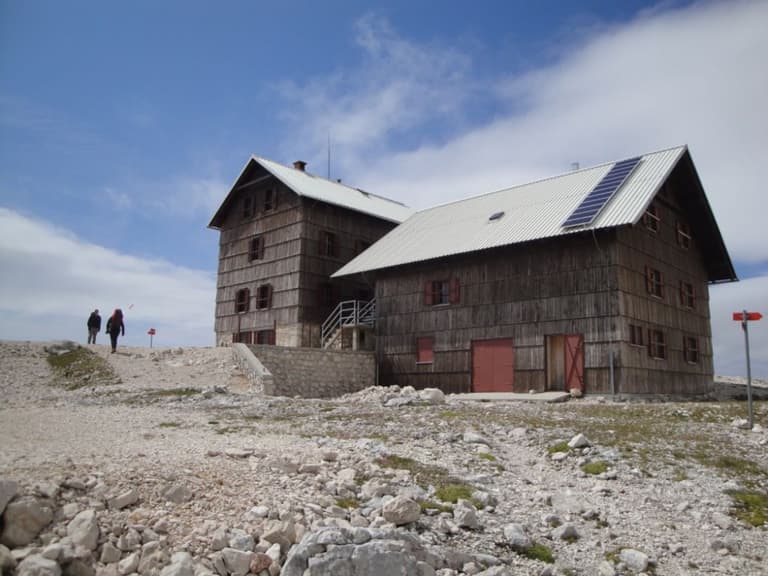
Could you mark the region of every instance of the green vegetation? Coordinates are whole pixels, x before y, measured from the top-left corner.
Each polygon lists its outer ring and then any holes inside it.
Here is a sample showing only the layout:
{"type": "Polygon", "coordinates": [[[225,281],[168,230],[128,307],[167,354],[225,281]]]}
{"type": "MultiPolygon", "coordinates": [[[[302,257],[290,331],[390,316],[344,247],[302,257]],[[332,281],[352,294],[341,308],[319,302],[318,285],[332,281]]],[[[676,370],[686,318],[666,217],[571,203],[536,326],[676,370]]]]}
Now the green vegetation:
{"type": "Polygon", "coordinates": [[[570,450],[567,442],[563,441],[551,446],[547,450],[548,454],[551,454],[563,452],[569,452],[570,450]]]}
{"type": "Polygon", "coordinates": [[[593,462],[589,462],[581,465],[581,470],[585,473],[591,475],[598,475],[607,471],[609,466],[607,462],[603,461],[595,461],[593,462]]]}
{"type": "Polygon", "coordinates": [[[458,484],[450,483],[441,485],[436,488],[435,495],[436,497],[445,502],[449,502],[455,504],[459,499],[470,500],[473,492],[473,488],[465,484],[458,484]]]}
{"type": "Polygon", "coordinates": [[[453,419],[461,417],[462,414],[456,411],[444,411],[439,414],[439,417],[446,420],[453,419]]]}
{"type": "Polygon", "coordinates": [[[478,458],[489,461],[490,462],[494,462],[498,459],[492,454],[488,453],[481,453],[477,454],[478,458]]]}
{"type": "Polygon", "coordinates": [[[734,501],[734,506],[732,510],[732,515],[744,522],[754,527],[764,526],[768,520],[768,494],[762,492],[751,490],[730,490],[726,492],[734,501]]]}
{"type": "Polygon", "coordinates": [[[87,386],[113,385],[122,382],[107,361],[85,347],[78,347],[63,354],[48,354],[47,360],[53,371],[57,381],[68,390],[73,390],[87,386]]]}
{"type": "Polygon", "coordinates": [[[336,505],[342,508],[349,509],[355,509],[359,507],[359,502],[356,498],[352,497],[353,498],[336,498],[336,505]]]}
{"type": "Polygon", "coordinates": [[[161,422],[159,423],[159,427],[164,428],[176,428],[180,426],[179,422],[167,421],[165,422],[161,422]]]}
{"type": "Polygon", "coordinates": [[[529,548],[521,552],[520,554],[525,557],[532,560],[538,560],[550,564],[554,563],[554,557],[550,548],[543,544],[536,542],[534,542],[529,548]]]}
{"type": "Polygon", "coordinates": [[[406,470],[410,472],[416,482],[424,488],[426,488],[431,485],[436,486],[447,482],[450,480],[447,472],[444,468],[420,463],[410,458],[390,454],[377,459],[376,463],[383,467],[406,470]]]}

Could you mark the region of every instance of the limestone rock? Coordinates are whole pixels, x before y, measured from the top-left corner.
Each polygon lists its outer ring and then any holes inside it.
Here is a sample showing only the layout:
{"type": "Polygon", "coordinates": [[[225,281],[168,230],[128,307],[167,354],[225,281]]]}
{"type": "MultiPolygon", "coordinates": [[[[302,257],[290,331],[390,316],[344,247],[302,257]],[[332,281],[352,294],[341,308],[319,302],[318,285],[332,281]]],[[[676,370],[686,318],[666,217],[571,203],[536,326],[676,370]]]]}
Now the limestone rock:
{"type": "Polygon", "coordinates": [[[510,523],[504,526],[503,531],[504,537],[509,546],[516,551],[524,551],[531,547],[531,538],[527,535],[524,525],[517,523],[510,523]]]}
{"type": "Polygon", "coordinates": [[[393,523],[398,526],[414,522],[419,519],[421,512],[420,504],[406,497],[398,496],[385,504],[382,509],[382,514],[386,521],[393,523]]]}
{"type": "Polygon", "coordinates": [[[591,444],[584,434],[579,433],[572,437],[568,443],[568,447],[572,449],[577,449],[591,446],[591,444]]]}
{"type": "Polygon", "coordinates": [[[95,550],[98,542],[99,534],[99,527],[96,518],[96,514],[94,510],[90,509],[79,513],[71,520],[67,526],[67,534],[75,545],[82,546],[88,550],[95,550]]]}
{"type": "Polygon", "coordinates": [[[24,497],[10,502],[6,507],[3,517],[3,530],[0,536],[0,543],[4,544],[11,548],[23,546],[31,542],[51,521],[54,515],[50,508],[42,504],[35,497],[24,497]]]}
{"type": "Polygon", "coordinates": [[[477,508],[468,501],[460,499],[459,500],[453,510],[454,520],[459,527],[471,529],[479,528],[480,524],[477,514],[477,508]]]}
{"type": "Polygon", "coordinates": [[[61,567],[54,561],[37,554],[33,554],[28,556],[23,560],[19,564],[16,571],[16,576],[61,576],[61,567]]]}
{"type": "Polygon", "coordinates": [[[231,548],[226,548],[221,551],[222,557],[227,570],[232,576],[243,576],[249,572],[253,554],[251,552],[247,552],[231,548]]]}
{"type": "Polygon", "coordinates": [[[10,574],[13,569],[16,568],[17,563],[10,550],[4,545],[0,544],[0,574],[10,574]]]}
{"type": "Polygon", "coordinates": [[[131,489],[121,493],[116,496],[109,499],[108,504],[109,508],[119,510],[135,504],[138,500],[138,494],[135,490],[131,489]]]}
{"type": "Polygon", "coordinates": [[[140,558],[140,552],[133,552],[123,559],[118,563],[118,573],[122,576],[136,572],[139,566],[140,558]]]}
{"type": "Polygon", "coordinates": [[[446,402],[444,393],[440,389],[434,388],[428,388],[419,390],[418,395],[421,400],[427,402],[431,404],[443,404],[446,402]]]}
{"type": "Polygon", "coordinates": [[[648,556],[644,553],[635,549],[627,548],[621,550],[619,558],[632,572],[637,573],[643,572],[647,569],[649,562],[648,556]]]}
{"type": "Polygon", "coordinates": [[[194,563],[192,557],[188,552],[177,552],[172,555],[170,564],[161,570],[160,576],[195,576],[194,563]]]}
{"type": "Polygon", "coordinates": [[[186,486],[182,484],[173,484],[164,491],[163,496],[166,500],[177,504],[181,504],[192,499],[193,495],[191,490],[186,486]]]}
{"type": "Polygon", "coordinates": [[[121,557],[121,551],[115,547],[112,543],[106,542],[103,546],[101,551],[100,562],[104,564],[109,564],[114,563],[119,561],[121,557]]]}

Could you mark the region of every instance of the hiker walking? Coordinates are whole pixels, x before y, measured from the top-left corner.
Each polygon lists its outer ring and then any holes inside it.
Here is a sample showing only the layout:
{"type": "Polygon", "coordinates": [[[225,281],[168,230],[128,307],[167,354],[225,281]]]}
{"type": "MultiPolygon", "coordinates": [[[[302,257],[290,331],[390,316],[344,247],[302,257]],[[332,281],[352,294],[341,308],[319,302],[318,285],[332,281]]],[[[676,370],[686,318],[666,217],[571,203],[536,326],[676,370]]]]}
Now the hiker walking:
{"type": "Polygon", "coordinates": [[[122,310],[118,308],[114,310],[113,315],[108,319],[106,327],[106,332],[109,333],[111,342],[111,353],[115,353],[117,344],[118,336],[120,335],[125,336],[125,330],[122,310]]]}
{"type": "Polygon", "coordinates": [[[95,309],[90,315],[87,321],[88,335],[88,344],[96,344],[96,335],[100,332],[101,326],[101,318],[99,314],[99,310],[95,309]]]}

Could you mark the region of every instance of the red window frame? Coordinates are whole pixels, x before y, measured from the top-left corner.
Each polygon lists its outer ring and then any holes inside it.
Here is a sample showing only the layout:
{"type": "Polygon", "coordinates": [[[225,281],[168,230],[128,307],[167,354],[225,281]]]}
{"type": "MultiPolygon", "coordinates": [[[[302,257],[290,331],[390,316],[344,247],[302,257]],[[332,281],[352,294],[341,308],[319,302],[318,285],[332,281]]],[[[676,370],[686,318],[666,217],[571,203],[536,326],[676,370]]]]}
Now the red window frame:
{"type": "Polygon", "coordinates": [[[434,338],[430,336],[431,337],[417,337],[416,342],[416,364],[422,364],[433,363],[434,359],[434,338]]]}
{"type": "Polygon", "coordinates": [[[444,279],[438,280],[430,280],[426,282],[424,294],[425,304],[431,306],[443,306],[452,304],[456,304],[460,302],[460,282],[458,278],[453,278],[449,280],[444,279]]]}

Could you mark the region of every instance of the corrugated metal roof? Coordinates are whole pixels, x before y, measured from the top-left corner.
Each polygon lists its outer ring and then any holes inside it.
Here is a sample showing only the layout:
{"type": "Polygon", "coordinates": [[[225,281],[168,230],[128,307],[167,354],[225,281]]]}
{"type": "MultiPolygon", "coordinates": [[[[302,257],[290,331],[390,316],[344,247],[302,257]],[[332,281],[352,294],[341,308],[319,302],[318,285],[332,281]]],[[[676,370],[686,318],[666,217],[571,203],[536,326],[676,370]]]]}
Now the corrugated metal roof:
{"type": "Polygon", "coordinates": [[[658,190],[687,149],[681,146],[643,155],[640,163],[591,224],[566,228],[561,225],[611,168],[614,162],[576,171],[421,211],[412,216],[334,274],[340,276],[364,272],[529,241],[584,231],[637,223],[658,190]],[[502,217],[490,222],[489,217],[498,212],[505,212],[502,217]]]}
{"type": "Polygon", "coordinates": [[[366,192],[359,189],[325,179],[295,168],[286,166],[270,160],[254,156],[252,160],[256,161],[297,194],[371,215],[397,223],[403,222],[413,214],[414,210],[399,202],[366,192]]]}

